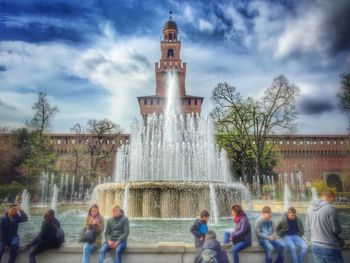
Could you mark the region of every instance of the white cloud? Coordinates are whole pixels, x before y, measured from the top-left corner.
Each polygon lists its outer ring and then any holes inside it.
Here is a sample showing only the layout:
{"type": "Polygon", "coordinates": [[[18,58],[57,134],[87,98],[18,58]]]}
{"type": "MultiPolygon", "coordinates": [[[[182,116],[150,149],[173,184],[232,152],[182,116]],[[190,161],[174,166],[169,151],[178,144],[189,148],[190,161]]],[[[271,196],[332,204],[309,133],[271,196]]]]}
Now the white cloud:
{"type": "Polygon", "coordinates": [[[208,31],[209,33],[213,32],[214,28],[214,25],[208,21],[203,19],[199,19],[199,30],[202,31],[208,31]]]}

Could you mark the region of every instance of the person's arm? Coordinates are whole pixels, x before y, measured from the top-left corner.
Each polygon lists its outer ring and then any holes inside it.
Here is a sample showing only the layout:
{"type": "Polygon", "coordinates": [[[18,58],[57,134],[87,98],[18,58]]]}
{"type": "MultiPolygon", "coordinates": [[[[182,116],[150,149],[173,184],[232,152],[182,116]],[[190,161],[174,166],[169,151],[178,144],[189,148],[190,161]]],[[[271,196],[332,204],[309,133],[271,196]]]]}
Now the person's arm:
{"type": "Polygon", "coordinates": [[[19,220],[20,223],[25,222],[28,220],[28,217],[26,213],[21,209],[19,210],[20,212],[20,216],[19,214],[20,219],[19,220]]]}
{"type": "Polygon", "coordinates": [[[335,235],[339,235],[342,231],[342,228],[339,221],[338,213],[336,209],[337,208],[332,207],[332,210],[330,214],[329,213],[330,220],[332,231],[335,235]]]}
{"type": "Polygon", "coordinates": [[[2,217],[1,216],[0,223],[0,232],[1,230],[0,234],[1,240],[3,245],[7,245],[5,234],[5,229],[4,222],[2,222],[6,219],[2,217]]]}
{"type": "Polygon", "coordinates": [[[268,239],[269,236],[263,233],[262,230],[262,220],[257,220],[255,228],[255,233],[258,238],[264,239],[268,239]]]}
{"type": "Polygon", "coordinates": [[[105,232],[105,239],[108,243],[109,240],[111,240],[111,231],[110,226],[110,222],[108,219],[105,232]]]}
{"type": "Polygon", "coordinates": [[[240,236],[244,234],[248,231],[249,225],[249,223],[247,217],[242,217],[242,224],[239,230],[237,231],[233,231],[231,234],[231,239],[233,239],[240,236]]]}
{"type": "Polygon", "coordinates": [[[298,229],[300,236],[304,236],[305,231],[303,225],[302,221],[299,219],[299,216],[297,219],[299,229],[298,229]]]}
{"type": "Polygon", "coordinates": [[[200,223],[199,221],[195,221],[195,223],[191,226],[190,231],[195,237],[200,238],[202,236],[199,231],[199,227],[200,223]]]}
{"type": "Polygon", "coordinates": [[[283,234],[282,229],[283,231],[282,227],[283,229],[283,223],[284,219],[285,218],[281,217],[276,226],[276,231],[279,236],[282,236],[283,234]]]}
{"type": "Polygon", "coordinates": [[[129,234],[129,219],[127,218],[126,217],[123,223],[123,233],[118,239],[119,243],[121,241],[126,241],[127,238],[129,234]]]}

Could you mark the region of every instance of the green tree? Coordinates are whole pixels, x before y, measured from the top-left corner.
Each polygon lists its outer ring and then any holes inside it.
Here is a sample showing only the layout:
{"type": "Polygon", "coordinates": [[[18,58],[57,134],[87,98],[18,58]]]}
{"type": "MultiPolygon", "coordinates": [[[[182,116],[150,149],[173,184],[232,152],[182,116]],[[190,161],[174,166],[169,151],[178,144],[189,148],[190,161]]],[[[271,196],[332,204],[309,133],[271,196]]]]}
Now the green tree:
{"type": "Polygon", "coordinates": [[[286,131],[293,132],[296,128],[297,111],[296,108],[296,98],[299,92],[299,88],[292,84],[291,85],[282,74],[274,79],[271,86],[265,92],[264,96],[260,99],[255,99],[251,97],[244,99],[236,89],[236,88],[226,83],[219,83],[213,90],[212,97],[215,107],[211,114],[216,128],[219,143],[227,150],[233,160],[238,166],[243,174],[245,168],[254,166],[255,174],[261,177],[264,172],[271,171],[276,161],[275,153],[273,150],[274,144],[269,142],[269,136],[273,135],[276,131],[286,131]]]}

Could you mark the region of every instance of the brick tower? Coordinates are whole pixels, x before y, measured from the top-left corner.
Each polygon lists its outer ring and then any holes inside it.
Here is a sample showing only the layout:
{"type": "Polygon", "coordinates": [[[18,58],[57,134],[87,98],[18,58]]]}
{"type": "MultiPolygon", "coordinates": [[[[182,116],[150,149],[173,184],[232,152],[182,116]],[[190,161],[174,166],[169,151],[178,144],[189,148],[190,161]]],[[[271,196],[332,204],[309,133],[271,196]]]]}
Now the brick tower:
{"type": "Polygon", "coordinates": [[[172,70],[178,74],[178,83],[181,107],[182,107],[182,112],[186,114],[191,113],[201,113],[201,108],[204,97],[186,95],[185,81],[186,75],[186,63],[181,61],[180,53],[181,43],[178,39],[178,33],[177,24],[172,20],[171,11],[169,19],[165,24],[163,30],[163,39],[160,44],[161,54],[160,61],[155,63],[156,91],[154,95],[138,97],[141,115],[146,116],[149,114],[155,113],[159,114],[163,112],[165,106],[166,86],[166,75],[167,71],[172,70]]]}

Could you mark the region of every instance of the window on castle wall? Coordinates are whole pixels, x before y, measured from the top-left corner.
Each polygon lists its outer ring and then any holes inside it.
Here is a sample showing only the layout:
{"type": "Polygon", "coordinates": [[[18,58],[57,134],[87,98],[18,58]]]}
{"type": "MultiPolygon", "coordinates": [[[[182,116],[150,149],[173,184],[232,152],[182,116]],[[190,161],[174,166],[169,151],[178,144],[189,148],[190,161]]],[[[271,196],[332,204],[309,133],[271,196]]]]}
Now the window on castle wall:
{"type": "Polygon", "coordinates": [[[327,144],[330,144],[330,141],[327,141],[327,144]]]}
{"type": "Polygon", "coordinates": [[[153,98],[151,98],[150,103],[152,106],[153,104],[153,98]]]}
{"type": "Polygon", "coordinates": [[[71,141],[71,144],[75,144],[75,140],[73,138],[71,141]]]}
{"type": "Polygon", "coordinates": [[[170,33],[169,36],[169,40],[172,41],[173,37],[172,33],[170,33]]]}
{"type": "Polygon", "coordinates": [[[293,141],[293,144],[296,144],[296,141],[293,141]]]}
{"type": "Polygon", "coordinates": [[[197,105],[197,99],[195,99],[194,102],[195,105],[197,105]]]}
{"type": "Polygon", "coordinates": [[[283,143],[283,141],[278,142],[280,143],[281,146],[283,143]]]}
{"type": "Polygon", "coordinates": [[[57,144],[61,144],[61,140],[57,140],[57,144]]]}
{"type": "Polygon", "coordinates": [[[344,142],[344,141],[340,141],[340,142],[343,146],[344,142]]]}
{"type": "Polygon", "coordinates": [[[334,140],[334,144],[337,144],[336,140],[335,142],[334,140]]]}
{"type": "Polygon", "coordinates": [[[160,99],[158,97],[157,99],[157,105],[161,104],[160,103],[160,99]]]}
{"type": "Polygon", "coordinates": [[[188,99],[188,105],[191,105],[191,99],[188,99]]]}
{"type": "Polygon", "coordinates": [[[147,99],[144,99],[144,105],[147,105],[147,99]]]}

